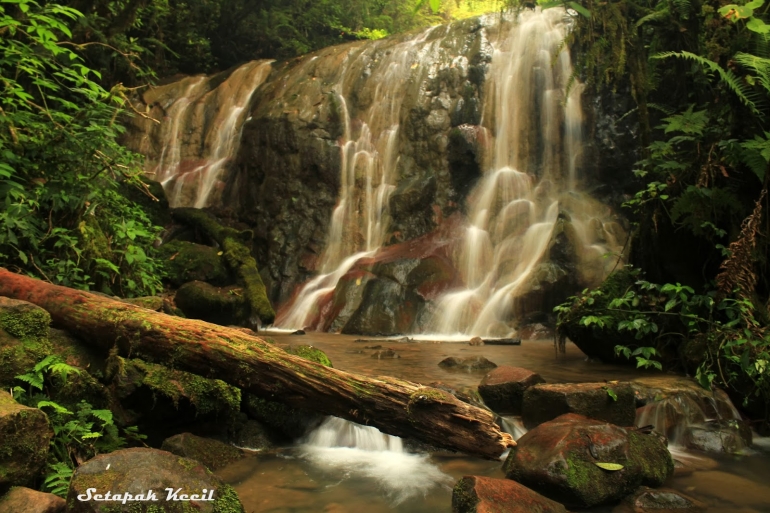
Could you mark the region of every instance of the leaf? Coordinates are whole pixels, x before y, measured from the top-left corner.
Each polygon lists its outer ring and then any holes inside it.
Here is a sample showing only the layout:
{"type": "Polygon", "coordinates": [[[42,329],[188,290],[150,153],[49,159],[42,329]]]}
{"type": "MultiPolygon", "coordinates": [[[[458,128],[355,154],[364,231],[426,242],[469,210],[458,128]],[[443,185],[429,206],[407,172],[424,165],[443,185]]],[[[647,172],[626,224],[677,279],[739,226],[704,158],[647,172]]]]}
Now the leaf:
{"type": "Polygon", "coordinates": [[[434,14],[439,12],[440,6],[440,0],[430,0],[429,4],[431,9],[434,14]]]}
{"type": "Polygon", "coordinates": [[[601,462],[594,462],[596,466],[605,470],[612,471],[616,471],[621,470],[625,467],[623,465],[615,463],[601,462]]]}
{"type": "Polygon", "coordinates": [[[587,19],[591,19],[591,14],[589,10],[584,7],[577,2],[573,1],[569,1],[567,5],[581,15],[587,19]]]}

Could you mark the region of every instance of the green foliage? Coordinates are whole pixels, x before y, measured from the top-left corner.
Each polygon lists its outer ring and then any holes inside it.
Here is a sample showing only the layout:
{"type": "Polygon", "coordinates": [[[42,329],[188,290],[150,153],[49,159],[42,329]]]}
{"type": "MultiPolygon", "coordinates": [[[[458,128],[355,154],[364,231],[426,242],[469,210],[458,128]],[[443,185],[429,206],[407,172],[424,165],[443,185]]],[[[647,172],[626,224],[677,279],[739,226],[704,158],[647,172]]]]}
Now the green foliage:
{"type": "Polygon", "coordinates": [[[14,377],[28,385],[26,390],[19,386],[13,388],[13,395],[16,402],[45,410],[54,433],[51,443],[51,459],[49,463],[49,472],[44,481],[44,488],[51,493],[65,497],[67,492],[72,470],[81,462],[101,453],[110,452],[125,446],[129,440],[140,442],[146,437],[138,433],[136,427],[125,428],[122,436],[113,421],[113,413],[106,409],[95,409],[86,401],[79,401],[74,412],[49,399],[51,390],[65,386],[68,375],[81,373],[82,371],[63,362],[59,356],[50,355],[39,362],[26,373],[14,377]]]}
{"type": "Polygon", "coordinates": [[[158,233],[142,210],[119,193],[119,183],[140,185],[138,158],[117,143],[123,128],[114,121],[123,111],[125,97],[102,88],[97,81],[101,74],[85,65],[83,59],[65,44],[72,31],[67,27],[83,17],[73,9],[54,4],[40,5],[30,0],[0,0],[0,31],[6,35],[0,40],[0,73],[6,93],[0,99],[0,202],[4,207],[0,212],[0,260],[3,264],[55,283],[85,289],[95,286],[105,291],[127,295],[151,294],[158,290],[160,283],[155,263],[148,255],[150,246],[158,233]]]}

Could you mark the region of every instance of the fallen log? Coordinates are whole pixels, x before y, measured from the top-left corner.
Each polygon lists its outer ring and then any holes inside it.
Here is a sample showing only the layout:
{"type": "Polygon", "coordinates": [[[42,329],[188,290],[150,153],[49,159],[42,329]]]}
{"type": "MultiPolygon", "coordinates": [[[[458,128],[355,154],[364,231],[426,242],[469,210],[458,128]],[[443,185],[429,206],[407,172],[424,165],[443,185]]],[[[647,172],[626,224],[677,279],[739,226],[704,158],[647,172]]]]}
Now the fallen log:
{"type": "Polygon", "coordinates": [[[333,369],[287,353],[261,339],[236,330],[200,321],[174,317],[93,294],[54,285],[0,269],[0,295],[31,302],[47,310],[55,323],[105,352],[115,347],[120,355],[140,358],[210,378],[217,378],[258,396],[379,428],[383,432],[402,437],[412,437],[432,445],[494,460],[515,443],[510,435],[499,430],[491,412],[462,402],[443,391],[390,377],[368,377],[333,369]]]}

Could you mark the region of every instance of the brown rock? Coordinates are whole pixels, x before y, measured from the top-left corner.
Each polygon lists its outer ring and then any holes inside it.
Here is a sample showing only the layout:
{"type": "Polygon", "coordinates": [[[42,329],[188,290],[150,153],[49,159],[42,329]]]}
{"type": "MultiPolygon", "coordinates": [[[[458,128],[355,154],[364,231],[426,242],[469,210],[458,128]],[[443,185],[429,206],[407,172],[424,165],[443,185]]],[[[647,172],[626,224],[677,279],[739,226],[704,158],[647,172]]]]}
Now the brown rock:
{"type": "Polygon", "coordinates": [[[528,429],[567,413],[573,413],[623,426],[631,426],[635,424],[636,412],[633,388],[627,383],[574,383],[572,384],[541,384],[532,386],[524,392],[522,408],[522,420],[528,429]]]}
{"type": "Polygon", "coordinates": [[[591,507],[620,500],[641,486],[660,486],[673,473],[674,464],[662,438],[653,434],[649,435],[634,429],[627,429],[574,414],[567,414],[538,426],[520,438],[504,464],[506,476],[534,489],[538,492],[569,507],[591,507]],[[610,463],[622,465],[621,469],[613,471],[600,468],[596,463],[610,463]]]}
{"type": "Polygon", "coordinates": [[[66,506],[65,500],[53,494],[36,491],[28,488],[20,487],[14,487],[4,496],[0,498],[0,513],[64,513],[66,506]]]}
{"type": "Polygon", "coordinates": [[[48,452],[49,444],[53,434],[46,415],[43,411],[18,404],[7,392],[0,391],[0,494],[11,486],[29,484],[37,477],[45,462],[48,452]]]}
{"type": "Polygon", "coordinates": [[[658,489],[654,489],[647,487],[641,487],[633,494],[625,498],[622,504],[614,509],[612,513],[699,513],[706,510],[706,505],[700,501],[674,490],[662,488],[658,489]]]}
{"type": "Polygon", "coordinates": [[[480,337],[476,336],[478,337],[474,337],[469,341],[469,345],[474,346],[479,346],[484,345],[484,342],[480,337]]]}
{"type": "Polygon", "coordinates": [[[197,436],[190,433],[182,433],[166,439],[162,444],[161,449],[183,457],[196,460],[204,464],[208,469],[213,471],[226,466],[244,457],[245,453],[240,449],[216,440],[209,439],[197,436]]]}
{"type": "Polygon", "coordinates": [[[454,487],[452,499],[452,513],[567,513],[565,507],[512,480],[498,479],[476,476],[465,476],[454,487]]]}
{"type": "Polygon", "coordinates": [[[470,371],[494,369],[498,366],[496,364],[481,356],[473,356],[471,357],[466,357],[462,358],[456,357],[448,357],[441,361],[438,365],[443,368],[449,368],[470,371]]]}
{"type": "Polygon", "coordinates": [[[538,374],[527,369],[509,366],[501,366],[486,374],[478,387],[478,391],[488,407],[497,413],[521,415],[523,397],[526,389],[536,384],[545,383],[544,379],[538,374]]]}

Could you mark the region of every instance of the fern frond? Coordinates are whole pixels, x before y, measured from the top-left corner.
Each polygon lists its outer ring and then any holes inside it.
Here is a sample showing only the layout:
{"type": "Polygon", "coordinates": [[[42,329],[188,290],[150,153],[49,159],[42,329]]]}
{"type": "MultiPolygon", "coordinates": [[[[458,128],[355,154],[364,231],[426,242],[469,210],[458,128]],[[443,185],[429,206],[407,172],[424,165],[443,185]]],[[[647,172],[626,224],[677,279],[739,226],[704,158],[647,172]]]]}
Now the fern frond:
{"type": "Polygon", "coordinates": [[[62,361],[60,357],[56,355],[49,355],[35,365],[33,369],[34,372],[42,372],[52,365],[58,363],[62,361]]]}
{"type": "Polygon", "coordinates": [[[39,390],[43,390],[43,378],[42,374],[38,373],[26,373],[28,374],[18,375],[14,378],[22,381],[39,390]]]}
{"type": "Polygon", "coordinates": [[[56,413],[67,414],[73,414],[68,409],[52,401],[43,400],[43,401],[38,402],[37,406],[40,410],[45,407],[49,407],[53,408],[56,413]]]}
{"type": "Polygon", "coordinates": [[[93,416],[100,420],[105,424],[113,424],[113,413],[109,410],[104,409],[102,410],[92,410],[91,413],[93,416]]]}
{"type": "Polygon", "coordinates": [[[645,24],[660,21],[664,21],[670,18],[670,12],[668,8],[663,8],[662,10],[653,12],[643,17],[636,22],[635,26],[638,28],[645,24]]]}
{"type": "Polygon", "coordinates": [[[762,115],[757,106],[748,96],[746,87],[732,71],[723,69],[719,64],[703,57],[686,51],[680,52],[663,52],[652,57],[655,59],[665,59],[673,57],[681,58],[693,61],[708,69],[710,72],[718,74],[721,80],[738,98],[738,99],[756,115],[761,117],[762,115]]]}

